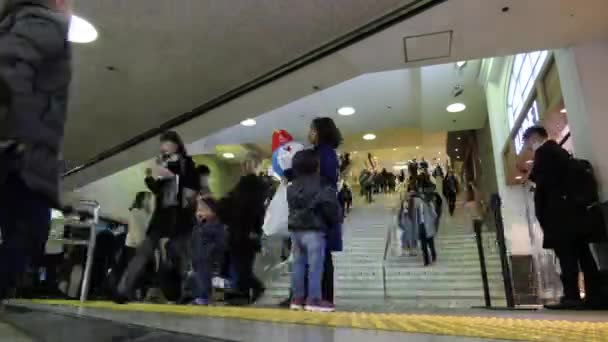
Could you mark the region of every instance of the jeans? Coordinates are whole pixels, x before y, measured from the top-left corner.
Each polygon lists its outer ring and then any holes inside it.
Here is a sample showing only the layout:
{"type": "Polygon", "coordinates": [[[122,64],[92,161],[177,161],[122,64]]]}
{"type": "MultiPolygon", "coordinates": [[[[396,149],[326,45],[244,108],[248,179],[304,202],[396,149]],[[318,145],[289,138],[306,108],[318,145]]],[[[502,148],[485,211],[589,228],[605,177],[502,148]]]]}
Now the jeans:
{"type": "Polygon", "coordinates": [[[306,296],[306,270],[308,265],[308,301],[315,301],[322,300],[322,278],[324,271],[326,240],[323,232],[312,231],[292,232],[293,253],[295,258],[292,279],[292,289],[295,298],[302,299],[306,296]]]}
{"type": "Polygon", "coordinates": [[[192,261],[194,272],[195,287],[193,293],[195,298],[208,300],[212,290],[212,279],[214,274],[215,266],[223,261],[224,254],[225,234],[223,230],[223,226],[219,226],[220,230],[207,229],[204,225],[195,228],[192,241],[193,247],[193,259],[192,261]]]}
{"type": "Polygon", "coordinates": [[[9,289],[17,286],[17,280],[25,271],[26,267],[32,260],[42,257],[48,237],[51,223],[51,215],[49,202],[41,195],[29,189],[19,175],[15,173],[9,173],[0,185],[0,227],[2,243],[0,245],[0,300],[5,298],[9,289]]]}

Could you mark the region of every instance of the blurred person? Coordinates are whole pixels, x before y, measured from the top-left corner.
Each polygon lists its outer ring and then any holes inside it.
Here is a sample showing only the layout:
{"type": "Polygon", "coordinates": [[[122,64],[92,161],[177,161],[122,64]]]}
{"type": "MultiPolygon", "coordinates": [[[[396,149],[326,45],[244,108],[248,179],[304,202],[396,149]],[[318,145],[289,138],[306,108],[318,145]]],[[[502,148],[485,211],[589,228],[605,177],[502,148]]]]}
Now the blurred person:
{"type": "Polygon", "coordinates": [[[447,173],[445,178],[444,178],[442,186],[444,195],[448,203],[448,207],[450,215],[453,216],[454,214],[456,203],[456,198],[459,191],[459,183],[451,168],[447,173]]]}
{"type": "MultiPolygon", "coordinates": [[[[337,199],[338,188],[337,190],[340,174],[340,164],[338,158],[337,149],[343,142],[342,134],[332,119],[326,117],[324,118],[317,118],[312,121],[308,135],[309,141],[313,146],[319,157],[319,174],[323,185],[332,188],[337,199]]],[[[323,291],[323,299],[328,302],[334,303],[334,269],[332,252],[341,252],[343,248],[342,223],[340,222],[329,228],[329,234],[327,239],[322,287],[323,291]]]]}
{"type": "Polygon", "coordinates": [[[421,186],[416,191],[411,193],[408,209],[412,223],[418,228],[418,236],[424,259],[424,265],[428,266],[432,263],[436,262],[437,258],[437,253],[435,247],[434,238],[436,234],[437,230],[438,217],[432,200],[421,186]]]}
{"type": "Polygon", "coordinates": [[[365,169],[363,169],[360,175],[359,180],[361,188],[362,195],[366,198],[367,203],[372,203],[373,201],[373,192],[374,184],[373,175],[369,170],[365,169]]]}
{"type": "Polygon", "coordinates": [[[350,212],[352,205],[353,198],[352,191],[349,187],[348,184],[344,183],[338,195],[338,199],[343,211],[343,212],[345,216],[350,212]]]}
{"type": "Polygon", "coordinates": [[[583,189],[584,178],[590,177],[585,169],[581,170],[579,161],[571,157],[569,153],[553,140],[549,139],[546,129],[541,126],[532,126],[526,130],[523,136],[524,142],[534,153],[534,163],[529,179],[536,184],[536,190],[534,195],[535,211],[539,223],[543,231],[543,249],[553,249],[560,263],[564,295],[558,304],[545,306],[549,309],[579,309],[583,307],[593,307],[602,302],[601,295],[601,279],[597,264],[588,243],[605,241],[605,228],[603,224],[595,225],[589,219],[589,203],[579,203],[578,199],[588,197],[597,200],[597,189],[583,189]],[[579,285],[579,268],[584,275],[585,303],[581,299],[581,293],[579,285]]]}
{"type": "Polygon", "coordinates": [[[199,195],[201,198],[212,197],[213,194],[211,189],[209,183],[211,172],[207,165],[200,165],[196,167],[196,171],[198,175],[199,179],[199,184],[200,188],[199,195]]]}
{"type": "Polygon", "coordinates": [[[193,246],[193,265],[195,284],[193,305],[208,305],[212,291],[212,281],[214,273],[214,268],[216,264],[223,262],[226,242],[226,227],[217,216],[217,202],[210,197],[205,197],[198,200],[196,216],[197,220],[197,224],[194,229],[192,242],[193,246]]]}
{"type": "Polygon", "coordinates": [[[319,174],[319,162],[317,152],[310,150],[306,150],[297,153],[293,163],[296,177],[287,190],[287,197],[289,205],[289,228],[292,238],[292,245],[294,256],[294,271],[292,275],[292,284],[293,300],[290,307],[294,310],[304,310],[322,312],[330,312],[335,310],[334,302],[323,298],[322,283],[326,261],[326,253],[332,253],[326,246],[331,238],[331,230],[336,228],[342,220],[334,187],[322,180],[319,174]]]}
{"type": "Polygon", "coordinates": [[[3,6],[0,17],[0,222],[2,241],[0,248],[0,301],[7,297],[9,288],[13,288],[29,262],[42,256],[49,233],[51,221],[51,207],[60,208],[59,181],[61,170],[60,161],[71,79],[71,46],[67,40],[70,20],[69,6],[66,0],[6,0],[3,6]]]}
{"type": "Polygon", "coordinates": [[[263,283],[254,275],[254,265],[257,253],[261,251],[262,228],[265,212],[265,201],[269,189],[263,179],[253,174],[249,174],[241,178],[233,190],[218,202],[217,215],[222,223],[227,226],[228,236],[228,245],[229,261],[232,272],[232,280],[238,293],[231,304],[241,304],[243,298],[247,304],[256,302],[263,294],[265,290],[263,283]]]}
{"type": "Polygon", "coordinates": [[[182,280],[182,287],[185,286],[190,263],[190,243],[194,221],[194,208],[196,201],[196,195],[200,189],[199,181],[193,160],[188,154],[180,136],[173,130],[162,134],[160,138],[160,154],[157,158],[153,169],[146,170],[145,182],[148,187],[156,196],[155,208],[150,220],[145,240],[141,243],[116,289],[115,302],[124,303],[132,297],[134,288],[144,271],[147,264],[152,260],[159,245],[161,238],[168,237],[169,241],[166,247],[168,255],[182,280]]]}
{"type": "Polygon", "coordinates": [[[405,256],[415,256],[417,255],[416,251],[418,243],[418,227],[413,224],[409,211],[407,204],[409,200],[404,198],[401,202],[400,209],[398,213],[397,222],[399,227],[402,231],[401,238],[401,246],[405,256]]]}

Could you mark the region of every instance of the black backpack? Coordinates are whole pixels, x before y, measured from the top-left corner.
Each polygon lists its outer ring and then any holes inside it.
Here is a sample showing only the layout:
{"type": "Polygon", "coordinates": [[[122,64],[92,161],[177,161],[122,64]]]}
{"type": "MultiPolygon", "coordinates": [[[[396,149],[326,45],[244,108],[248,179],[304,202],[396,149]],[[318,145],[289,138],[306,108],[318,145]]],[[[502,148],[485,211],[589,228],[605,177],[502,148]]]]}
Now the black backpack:
{"type": "Polygon", "coordinates": [[[599,203],[598,184],[594,172],[592,164],[588,160],[574,158],[572,157],[569,161],[567,166],[566,191],[566,195],[571,204],[578,208],[588,208],[599,203]]]}

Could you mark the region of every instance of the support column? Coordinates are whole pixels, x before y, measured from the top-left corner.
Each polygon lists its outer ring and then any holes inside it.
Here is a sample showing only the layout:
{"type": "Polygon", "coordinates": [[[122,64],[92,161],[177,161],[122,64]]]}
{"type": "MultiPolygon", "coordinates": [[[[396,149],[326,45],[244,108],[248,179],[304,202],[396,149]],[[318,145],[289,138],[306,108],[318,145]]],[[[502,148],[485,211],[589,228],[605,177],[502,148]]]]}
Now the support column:
{"type": "MultiPolygon", "coordinates": [[[[603,201],[608,199],[608,155],[606,151],[608,144],[608,39],[577,45],[556,51],[555,55],[562,88],[565,105],[568,112],[568,120],[572,136],[575,155],[579,158],[587,159],[593,164],[597,179],[600,184],[600,197],[603,201]]],[[[595,246],[601,269],[608,272],[608,248],[604,246],[595,246]]]]}

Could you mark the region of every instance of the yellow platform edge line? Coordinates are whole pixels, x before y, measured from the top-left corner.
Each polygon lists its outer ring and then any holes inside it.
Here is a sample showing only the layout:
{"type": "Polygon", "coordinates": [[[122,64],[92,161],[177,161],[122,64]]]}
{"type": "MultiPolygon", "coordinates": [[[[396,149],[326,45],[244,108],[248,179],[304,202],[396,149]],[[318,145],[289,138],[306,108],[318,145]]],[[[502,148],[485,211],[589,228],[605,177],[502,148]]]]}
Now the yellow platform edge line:
{"type": "Polygon", "coordinates": [[[321,326],[336,328],[344,328],[387,331],[409,333],[468,337],[518,341],[533,341],[604,342],[608,341],[608,322],[581,322],[493,317],[461,316],[412,314],[357,313],[353,312],[319,313],[299,312],[282,309],[218,306],[207,307],[179,305],[133,303],[121,305],[105,301],[92,301],[84,303],[71,300],[20,300],[15,303],[89,308],[136,312],[159,313],[216,318],[235,319],[264,322],[321,326]]]}

